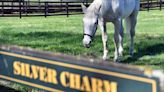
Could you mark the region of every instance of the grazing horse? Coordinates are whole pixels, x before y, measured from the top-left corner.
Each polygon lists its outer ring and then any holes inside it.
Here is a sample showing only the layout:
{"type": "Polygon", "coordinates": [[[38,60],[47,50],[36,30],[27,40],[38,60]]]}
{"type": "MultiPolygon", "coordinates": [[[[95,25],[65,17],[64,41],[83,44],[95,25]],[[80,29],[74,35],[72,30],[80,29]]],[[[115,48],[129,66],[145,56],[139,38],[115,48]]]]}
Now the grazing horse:
{"type": "Polygon", "coordinates": [[[130,41],[129,46],[129,51],[130,55],[133,55],[134,43],[135,28],[137,20],[137,16],[139,11],[140,4],[140,0],[94,0],[88,8],[86,8],[83,4],[82,6],[84,14],[83,22],[84,28],[84,32],[83,45],[88,48],[89,48],[93,38],[95,34],[97,29],[97,25],[99,25],[102,32],[102,38],[104,51],[103,52],[103,59],[106,60],[107,58],[108,51],[107,40],[108,39],[106,27],[106,23],[108,22],[112,22],[114,25],[114,30],[115,28],[114,35],[114,40],[115,50],[114,57],[114,61],[119,61],[119,59],[123,54],[123,29],[122,20],[125,19],[126,25],[126,32],[130,41]]]}

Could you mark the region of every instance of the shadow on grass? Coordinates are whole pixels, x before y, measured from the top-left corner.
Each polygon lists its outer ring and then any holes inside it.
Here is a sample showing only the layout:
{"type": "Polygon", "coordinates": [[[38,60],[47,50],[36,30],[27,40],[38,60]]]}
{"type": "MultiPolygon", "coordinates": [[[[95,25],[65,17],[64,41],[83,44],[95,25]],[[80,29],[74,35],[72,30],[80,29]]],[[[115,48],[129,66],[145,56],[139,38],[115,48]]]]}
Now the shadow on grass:
{"type": "MultiPolygon", "coordinates": [[[[138,49],[138,50],[136,53],[135,52],[133,57],[130,57],[130,56],[126,58],[126,59],[121,62],[124,63],[131,63],[131,62],[135,63],[136,62],[141,58],[145,56],[153,56],[158,55],[164,53],[164,43],[161,43],[157,44],[151,45],[141,49],[138,49]]],[[[164,65],[164,62],[162,62],[156,61],[158,62],[152,62],[154,63],[149,65],[164,65]]],[[[151,61],[150,59],[149,63],[151,61]]],[[[158,41],[157,39],[156,41],[158,41]]]]}
{"type": "Polygon", "coordinates": [[[0,85],[0,92],[22,92],[11,88],[0,85]]]}

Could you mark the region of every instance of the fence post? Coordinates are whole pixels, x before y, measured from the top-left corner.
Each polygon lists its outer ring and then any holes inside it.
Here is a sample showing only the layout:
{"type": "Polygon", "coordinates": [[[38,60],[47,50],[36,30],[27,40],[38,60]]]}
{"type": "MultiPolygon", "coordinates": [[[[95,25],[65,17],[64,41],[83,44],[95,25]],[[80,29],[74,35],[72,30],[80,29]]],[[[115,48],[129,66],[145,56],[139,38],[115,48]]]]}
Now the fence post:
{"type": "Polygon", "coordinates": [[[14,4],[12,3],[14,2],[13,0],[11,4],[12,6],[12,11],[13,9],[14,4]]]}
{"type": "Polygon", "coordinates": [[[2,9],[1,7],[2,16],[4,16],[4,1],[2,1],[2,9]]]}
{"type": "Polygon", "coordinates": [[[30,0],[26,1],[28,2],[27,5],[29,10],[30,8],[30,0]]]}
{"type": "Polygon", "coordinates": [[[23,12],[24,14],[25,8],[25,2],[26,1],[22,0],[22,4],[23,12]]]}
{"type": "Polygon", "coordinates": [[[150,2],[151,1],[147,0],[148,5],[147,9],[148,13],[150,9],[150,2]]]}
{"type": "Polygon", "coordinates": [[[21,0],[19,0],[19,14],[20,20],[22,17],[21,6],[21,0]]]}
{"type": "Polygon", "coordinates": [[[45,2],[45,19],[47,17],[48,13],[48,2],[45,2]]]}
{"type": "Polygon", "coordinates": [[[66,2],[66,7],[67,17],[69,17],[69,9],[68,2],[66,2]]]}
{"type": "Polygon", "coordinates": [[[38,5],[39,5],[39,9],[41,9],[41,4],[40,0],[39,0],[38,5]]]}
{"type": "Polygon", "coordinates": [[[162,10],[162,0],[160,0],[159,4],[160,2],[160,10],[162,10]]]}
{"type": "Polygon", "coordinates": [[[63,6],[62,8],[63,4],[63,0],[60,0],[60,9],[62,12],[63,8],[63,6]]]}
{"type": "Polygon", "coordinates": [[[62,5],[63,1],[64,0],[60,0],[60,4],[62,7],[63,3],[62,5]]]}
{"type": "Polygon", "coordinates": [[[28,13],[27,12],[27,4],[28,4],[26,0],[25,3],[25,9],[26,17],[28,13]]]}

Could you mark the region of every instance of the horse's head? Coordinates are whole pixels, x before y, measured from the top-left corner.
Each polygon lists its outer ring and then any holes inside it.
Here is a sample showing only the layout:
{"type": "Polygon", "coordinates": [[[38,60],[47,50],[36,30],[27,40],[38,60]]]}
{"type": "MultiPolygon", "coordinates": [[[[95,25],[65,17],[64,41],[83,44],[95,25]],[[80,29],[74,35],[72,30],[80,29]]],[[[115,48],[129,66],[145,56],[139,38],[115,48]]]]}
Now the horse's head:
{"type": "Polygon", "coordinates": [[[84,32],[83,45],[88,48],[89,48],[95,34],[97,29],[97,23],[98,23],[96,18],[89,18],[85,17],[84,16],[83,21],[84,29],[83,27],[84,32]]]}
{"type": "Polygon", "coordinates": [[[89,48],[95,34],[97,29],[98,19],[99,18],[95,15],[91,15],[89,11],[85,12],[85,14],[83,20],[83,26],[84,34],[83,43],[84,47],[85,47],[89,48]]]}

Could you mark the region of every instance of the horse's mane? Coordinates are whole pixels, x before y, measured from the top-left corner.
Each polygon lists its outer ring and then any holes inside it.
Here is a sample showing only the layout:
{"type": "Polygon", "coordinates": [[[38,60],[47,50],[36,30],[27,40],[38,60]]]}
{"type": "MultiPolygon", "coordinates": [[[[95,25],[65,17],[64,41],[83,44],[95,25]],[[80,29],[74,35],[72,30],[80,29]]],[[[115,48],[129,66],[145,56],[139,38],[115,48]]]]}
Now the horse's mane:
{"type": "Polygon", "coordinates": [[[91,2],[91,4],[88,8],[86,14],[84,15],[88,17],[92,17],[97,14],[98,14],[98,12],[100,8],[101,4],[101,0],[94,0],[92,4],[91,2]]]}

